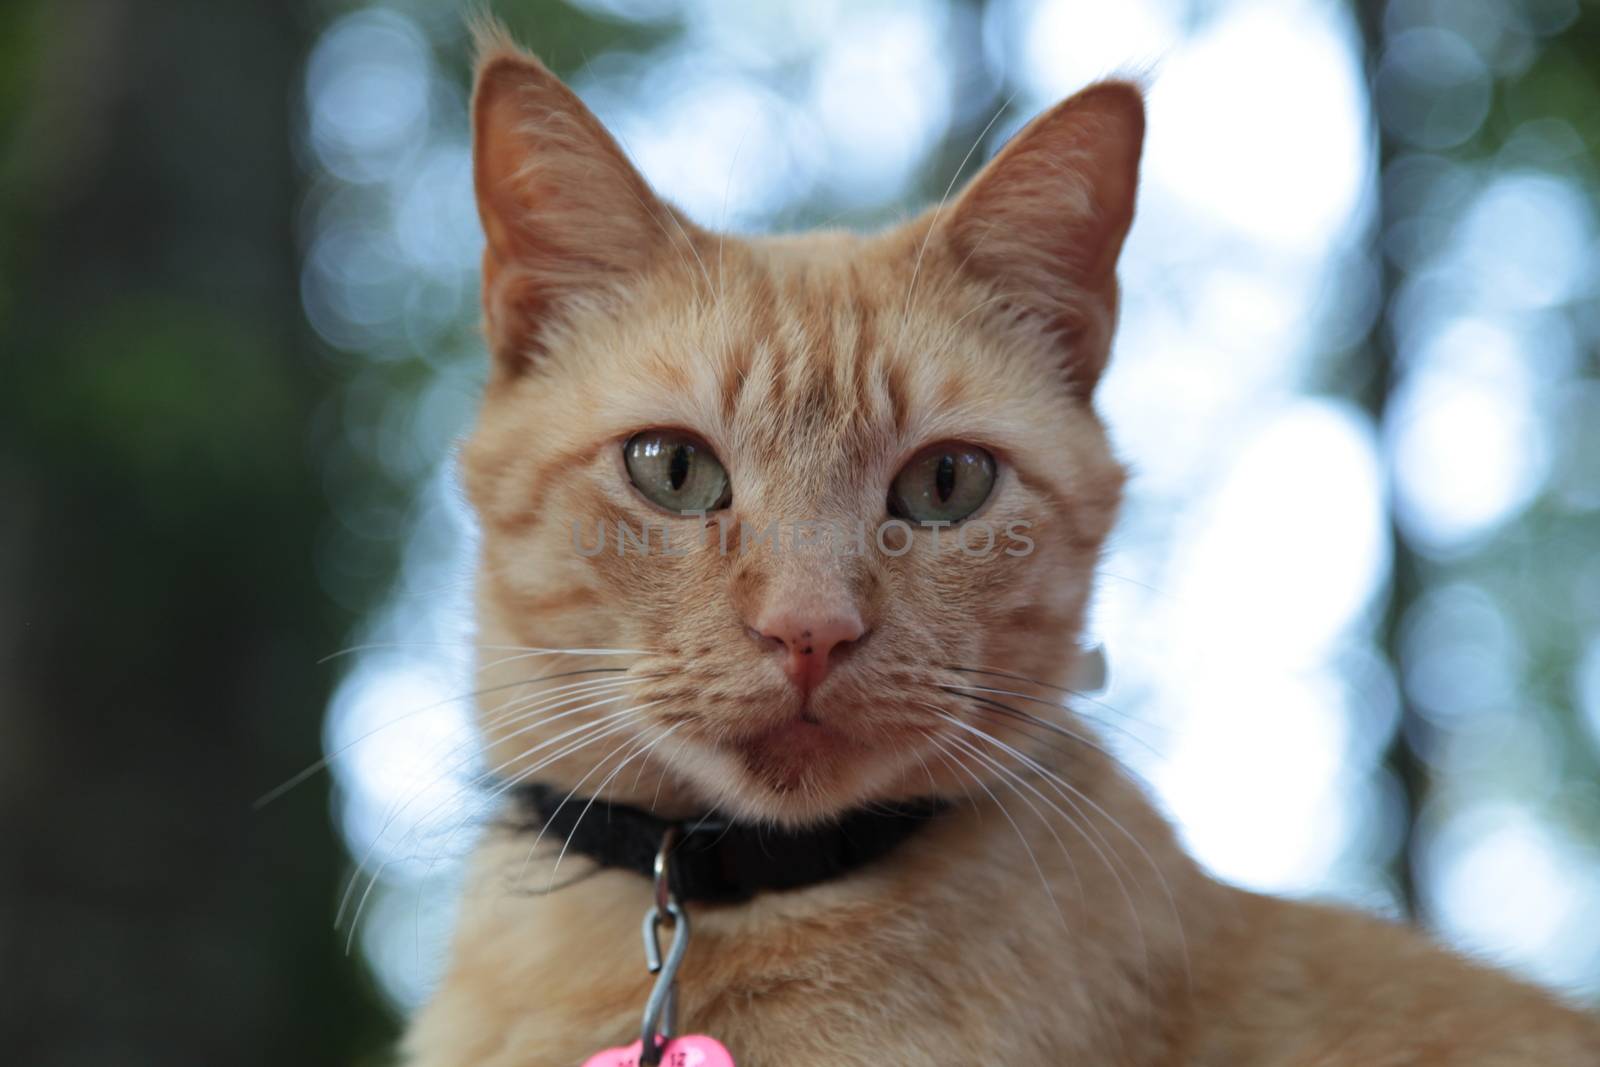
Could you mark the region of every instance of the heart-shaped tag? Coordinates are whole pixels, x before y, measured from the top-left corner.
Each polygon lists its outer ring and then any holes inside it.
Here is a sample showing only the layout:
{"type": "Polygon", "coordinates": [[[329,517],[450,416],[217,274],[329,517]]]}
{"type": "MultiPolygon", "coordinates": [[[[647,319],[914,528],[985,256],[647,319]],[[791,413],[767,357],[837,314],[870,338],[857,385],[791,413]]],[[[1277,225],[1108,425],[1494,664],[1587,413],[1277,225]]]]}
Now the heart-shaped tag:
{"type": "MultiPolygon", "coordinates": [[[[660,1063],[661,1067],[736,1067],[731,1054],[715,1039],[701,1035],[689,1035],[669,1039],[663,1049],[660,1063]]],[[[602,1051],[587,1059],[582,1067],[638,1067],[643,1041],[636,1041],[629,1046],[602,1051]]]]}

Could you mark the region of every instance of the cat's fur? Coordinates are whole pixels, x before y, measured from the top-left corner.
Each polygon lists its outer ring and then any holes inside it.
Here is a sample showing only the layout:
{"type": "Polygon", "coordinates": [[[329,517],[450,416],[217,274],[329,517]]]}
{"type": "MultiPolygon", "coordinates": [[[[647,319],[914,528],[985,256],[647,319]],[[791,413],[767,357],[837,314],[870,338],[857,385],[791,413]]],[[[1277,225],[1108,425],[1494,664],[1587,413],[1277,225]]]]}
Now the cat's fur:
{"type": "MultiPolygon", "coordinates": [[[[682,983],[683,1028],[720,1037],[744,1067],[880,1067],[891,1064],[1278,1065],[1600,1065],[1600,1025],[1529,987],[1461,960],[1408,929],[1345,911],[1268,899],[1219,884],[1198,870],[1140,790],[1050,693],[1067,679],[1099,549],[1116,515],[1124,476],[1089,400],[1107,357],[1117,302],[1114,262],[1131,219],[1144,117],[1139,89],[1121,81],[1095,85],[1033,121],[954,201],[884,234],[736,239],[706,232],[658,200],[580,101],[535,60],[488,33],[473,101],[477,192],[487,236],[482,288],[494,371],[461,467],[483,529],[478,598],[484,736],[491,763],[541,779],[664,811],[720,810],[793,825],[878,800],[941,794],[957,806],[875,866],[818,887],[698,910],[682,983]],[[904,557],[800,552],[581,555],[572,524],[671,522],[702,536],[782,520],[881,520],[888,481],[918,447],[948,438],[984,444],[1003,468],[984,516],[1031,523],[1032,555],[934,553],[923,530],[904,557]],[[629,487],[620,442],[649,427],[691,428],[717,451],[733,479],[733,507],[706,520],[664,518],[629,487]],[[809,725],[770,648],[750,638],[748,619],[772,603],[857,610],[868,630],[814,696],[809,725]],[[1058,723],[1054,733],[971,699],[974,684],[1013,692],[994,698],[1058,723]],[[532,648],[639,650],[625,657],[516,655],[532,648]],[[954,670],[982,667],[1044,684],[954,670]],[[563,673],[626,666],[622,675],[563,673]]],[[[651,894],[640,876],[606,871],[545,895],[546,884],[584,871],[580,857],[551,874],[557,843],[491,831],[474,859],[447,975],[405,1040],[416,1067],[567,1067],[635,1036],[648,987],[637,927],[651,894]]]]}

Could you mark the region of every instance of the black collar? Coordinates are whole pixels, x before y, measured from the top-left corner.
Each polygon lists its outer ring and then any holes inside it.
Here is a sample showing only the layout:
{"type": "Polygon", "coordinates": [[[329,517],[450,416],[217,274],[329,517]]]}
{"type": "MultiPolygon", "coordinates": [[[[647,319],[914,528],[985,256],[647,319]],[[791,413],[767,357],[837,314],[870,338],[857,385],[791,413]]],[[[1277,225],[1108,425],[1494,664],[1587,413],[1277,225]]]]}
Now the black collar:
{"type": "Polygon", "coordinates": [[[622,868],[651,878],[656,854],[666,831],[676,825],[681,834],[669,863],[673,891],[683,902],[730,903],[748,900],[758,892],[797,889],[837,878],[881,858],[945,808],[940,801],[920,801],[853,811],[828,824],[794,830],[710,818],[668,820],[634,807],[569,795],[565,789],[534,783],[517,789],[523,827],[543,828],[555,840],[567,840],[567,850],[587,857],[601,867],[622,868]]]}

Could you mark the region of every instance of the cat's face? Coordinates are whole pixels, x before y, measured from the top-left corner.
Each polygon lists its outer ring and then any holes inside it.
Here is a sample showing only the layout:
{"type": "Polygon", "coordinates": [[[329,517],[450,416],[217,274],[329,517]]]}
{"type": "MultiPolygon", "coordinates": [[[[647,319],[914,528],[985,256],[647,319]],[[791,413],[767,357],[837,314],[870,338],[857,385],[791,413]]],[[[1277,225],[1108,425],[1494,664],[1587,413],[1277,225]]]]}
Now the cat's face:
{"type": "Polygon", "coordinates": [[[1050,692],[1007,675],[1060,686],[1071,668],[1096,556],[1114,517],[1123,477],[1087,399],[1104,362],[1115,309],[1114,261],[1130,218],[1141,127],[1138,92],[1122,84],[1095,87],[1035,122],[955,201],[897,230],[867,238],[838,234],[751,240],[707,234],[658,201],[575,97],[532,60],[500,48],[481,64],[475,107],[477,187],[487,234],[483,293],[495,369],[462,468],[483,528],[479,591],[483,724],[491,761],[502,769],[621,799],[800,822],[873,801],[961,791],[998,774],[973,748],[978,728],[1024,751],[1061,740],[999,708],[1003,703],[1059,722],[1066,713],[1040,706],[1050,692]],[[567,655],[521,655],[518,649],[575,649],[567,655]],[[1031,693],[1030,705],[992,689],[1031,693]]]}

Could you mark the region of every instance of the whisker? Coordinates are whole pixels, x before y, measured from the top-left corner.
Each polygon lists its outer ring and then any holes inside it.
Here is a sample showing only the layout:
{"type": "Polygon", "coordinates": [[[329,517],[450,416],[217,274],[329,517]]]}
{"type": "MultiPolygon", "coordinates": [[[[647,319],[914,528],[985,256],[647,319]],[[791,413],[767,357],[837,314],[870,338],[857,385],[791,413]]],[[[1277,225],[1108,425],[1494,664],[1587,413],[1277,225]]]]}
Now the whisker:
{"type": "Polygon", "coordinates": [[[256,799],[252,804],[252,811],[259,811],[331,765],[333,761],[346,754],[357,745],[401,722],[415,716],[453,703],[536,682],[581,674],[625,672],[628,668],[587,668],[578,670],[561,672],[516,682],[505,683],[469,691],[439,700],[403,713],[371,729],[310,764],[256,799]]]}
{"type": "MultiPolygon", "coordinates": [[[[349,924],[345,947],[346,955],[350,952],[366,904],[371,894],[382,879],[383,874],[392,860],[385,860],[377,866],[368,879],[356,905],[349,924]]],[[[335,918],[335,927],[343,925],[343,916],[348,907],[356,886],[370,861],[372,853],[382,839],[384,831],[380,831],[369,847],[362,860],[348,882],[335,918]]],[[[469,819],[464,817],[435,855],[435,860],[469,819]]],[[[577,729],[595,730],[599,723],[589,723],[577,729]]],[[[569,748],[543,761],[540,765],[561,757],[569,748]]],[[[447,800],[430,810],[429,817],[443,807],[447,800]]],[[[591,737],[576,745],[579,747],[598,739],[598,737],[591,737]]],[[[603,732],[600,736],[606,736],[603,732]]]]}
{"type": "MultiPolygon", "coordinates": [[[[956,763],[990,799],[1015,832],[1039,878],[1041,886],[1065,926],[1065,918],[1034,851],[1026,836],[1005,806],[983,780],[964,763],[957,754],[948,750],[938,736],[929,733],[928,739],[937,747],[946,752],[956,763]]],[[[949,738],[952,742],[957,739],[949,738]]]]}
{"type": "MultiPolygon", "coordinates": [[[[1184,962],[1186,986],[1192,987],[1187,940],[1176,898],[1163,871],[1137,837],[1090,796],[1063,777],[1026,754],[989,735],[988,740],[1011,755],[1047,781],[1066,802],[1082,815],[1082,811],[1062,790],[1070,792],[1115,829],[1133,846],[1157,880],[1175,923],[1184,962]]],[[[974,730],[972,726],[955,721],[965,729],[974,730]]],[[[1093,823],[1085,818],[1085,822],[1092,827],[1093,823]]],[[[1102,837],[1109,849],[1111,844],[1102,837]]]]}
{"type": "MultiPolygon", "coordinates": [[[[486,741],[500,741],[586,710],[626,699],[626,694],[619,693],[611,699],[594,701],[579,708],[571,708],[573,704],[591,697],[621,689],[645,680],[646,676],[592,680],[556,687],[504,704],[478,723],[476,731],[452,745],[447,753],[439,754],[436,746],[429,754],[430,762],[436,759],[446,762],[448,769],[428,783],[426,790],[448,775],[464,761],[457,758],[464,750],[481,751],[486,741]],[[496,735],[519,723],[526,722],[535,720],[513,734],[496,735]]],[[[470,780],[461,791],[475,787],[495,772],[487,771],[470,780]]]]}
{"type": "Polygon", "coordinates": [[[961,691],[964,687],[956,687],[940,684],[938,688],[990,708],[1015,719],[1036,725],[1058,735],[1075,741],[1099,753],[1107,758],[1120,763],[1115,755],[1090,738],[1043,718],[988,698],[961,691]]]}
{"type": "MultiPolygon", "coordinates": [[[[555,714],[549,714],[604,690],[618,689],[645,679],[631,678],[593,680],[557,688],[565,691],[577,687],[577,691],[558,697],[543,692],[532,699],[535,705],[512,717],[510,721],[496,724],[492,720],[481,724],[477,732],[452,745],[449,751],[437,758],[447,763],[446,769],[419,788],[410,800],[396,800],[386,814],[377,840],[381,840],[389,827],[409,806],[411,802],[456,771],[465,760],[456,759],[464,749],[477,750],[485,739],[504,740],[593,708],[625,699],[627,694],[620,694],[610,699],[597,701],[555,714]],[[495,738],[495,732],[530,718],[537,720],[520,730],[501,738],[495,738]]],[[[484,772],[470,780],[447,799],[446,803],[455,801],[462,793],[476,787],[496,772],[499,768],[484,772]]]]}
{"type": "Polygon", "coordinates": [[[641,656],[651,654],[646,650],[630,649],[582,648],[551,648],[466,642],[442,642],[412,641],[408,642],[372,642],[348,647],[326,655],[316,661],[317,665],[364,651],[426,648],[430,649],[445,648],[526,653],[530,655],[588,655],[595,656],[624,655],[641,656]]]}
{"type": "MultiPolygon", "coordinates": [[[[966,783],[944,750],[936,747],[933,753],[943,763],[946,768],[951,770],[956,781],[967,798],[977,818],[981,821],[982,815],[981,809],[966,783]]],[[[924,735],[930,742],[934,740],[931,732],[924,730],[924,735]]]]}
{"type": "Polygon", "coordinates": [[[1034,685],[1040,688],[1057,692],[1091,703],[1107,711],[1146,725],[1155,725],[1146,722],[1135,715],[1117,708],[1101,700],[1086,692],[1042,681],[1012,672],[983,668],[946,665],[946,669],[957,672],[1005,678],[1034,685]]]}
{"type": "MultiPolygon", "coordinates": [[[[670,763],[670,760],[663,760],[661,763],[661,770],[658,776],[658,782],[653,794],[649,810],[653,813],[655,810],[660,798],[660,793],[665,781],[670,763]]],[[[677,744],[677,750],[681,750],[683,746],[682,740],[677,744]]]]}
{"type": "MultiPolygon", "coordinates": [[[[1014,697],[1058,711],[1070,711],[1074,710],[1058,702],[1016,691],[985,686],[969,686],[950,683],[944,683],[947,691],[959,690],[967,692],[979,692],[1014,697]]],[[[1141,746],[1159,759],[1162,755],[1143,738],[1116,723],[1082,716],[1090,721],[1109,729],[1115,730],[1141,746]]]]}
{"type": "MultiPolygon", "coordinates": [[[[570,734],[590,731],[590,736],[581,737],[528,768],[515,774],[486,797],[482,806],[489,804],[516,785],[557,761],[591,744],[629,728],[642,718],[638,713],[658,702],[627,708],[574,728],[559,737],[543,743],[509,760],[479,779],[494,773],[570,734]],[[602,725],[619,718],[624,720],[599,730],[602,725]]],[[[366,901],[381,878],[390,861],[386,860],[377,867],[361,896],[353,914],[346,943],[346,953],[350,950],[366,901]]],[[[360,871],[359,867],[357,875],[353,875],[335,920],[340,923],[360,871]]],[[[464,818],[458,823],[435,856],[435,861],[468,820],[464,818]]],[[[430,816],[446,803],[442,802],[430,811],[430,816]]],[[[367,858],[363,860],[363,869],[372,852],[369,847],[367,858]]]]}
{"type": "MultiPolygon", "coordinates": [[[[550,814],[550,818],[554,818],[576,794],[586,781],[602,767],[607,760],[631,744],[635,744],[640,740],[635,737],[627,740],[609,752],[592,766],[590,770],[583,775],[550,814]]],[[[549,826],[549,818],[536,834],[517,878],[519,882],[549,826]]],[[[631,710],[639,711],[662,702],[656,701],[631,710]]],[[[596,797],[591,796],[585,806],[585,813],[596,797]]]]}
{"type": "MultiPolygon", "coordinates": [[[[1008,773],[1008,769],[977,747],[959,737],[949,737],[950,741],[1001,774],[1001,781],[1017,795],[1052,836],[1067,863],[1073,878],[1080,906],[1086,902],[1082,881],[1071,853],[1051,822],[1037,806],[1018,789],[1018,784],[1027,785],[1026,781],[1014,774],[1008,773]]],[[[1056,812],[1072,825],[1072,820],[1056,808],[1056,812]]],[[[1040,796],[1041,800],[1048,804],[1047,799],[1040,796]]],[[[950,721],[958,723],[953,717],[949,717],[950,721]]],[[[1037,790],[1031,790],[1038,797],[1037,790]]]]}
{"type": "Polygon", "coordinates": [[[920,276],[920,267],[933,233],[955,186],[959,180],[962,172],[994,125],[1009,108],[1016,98],[1017,92],[1013,91],[996,111],[979,133],[956,168],[934,212],[919,248],[903,306],[900,336],[903,341],[906,325],[909,320],[913,294],[920,276]]]}
{"type": "Polygon", "coordinates": [[[647,758],[649,752],[684,724],[680,723],[669,728],[659,737],[653,740],[645,739],[645,743],[635,751],[626,756],[618,766],[600,782],[584,806],[562,846],[551,872],[551,885],[569,848],[578,827],[597,799],[621,771],[634,759],[647,758]]]}
{"type": "Polygon", "coordinates": [[[930,796],[937,796],[939,792],[938,786],[932,774],[931,769],[921,752],[913,752],[913,754],[922,768],[930,786],[930,796]]]}
{"type": "MultiPolygon", "coordinates": [[[[430,817],[446,805],[458,799],[463,793],[515,763],[576,733],[595,729],[630,712],[635,709],[624,709],[619,712],[610,713],[594,721],[581,724],[527,750],[476,777],[465,786],[429,810],[425,818],[430,817]]],[[[426,788],[417,792],[388,817],[370,843],[348,884],[335,917],[335,926],[341,925],[356,883],[371,861],[372,856],[394,822],[409,809],[414,802],[426,793],[426,788]]],[[[548,720],[553,721],[621,698],[617,698],[562,712],[548,720]]],[[[374,876],[374,882],[384,868],[385,864],[380,866],[374,876]]],[[[440,780],[436,777],[429,785],[440,780]]],[[[494,793],[489,800],[500,794],[494,793]]],[[[558,752],[556,759],[563,754],[558,752]]],[[[370,882],[367,893],[371,891],[370,882]]],[[[354,924],[352,920],[352,939],[354,924]]]]}
{"type": "MultiPolygon", "coordinates": [[[[1116,850],[1103,837],[1072,800],[1058,790],[1058,794],[1072,807],[1077,819],[1069,814],[1014,771],[983,753],[975,753],[997,771],[1014,779],[1070,825],[1094,852],[1116,883],[1133,920],[1139,942],[1145,980],[1148,988],[1151,983],[1150,959],[1140,913],[1116,866],[1084,828],[1086,824],[1114,854],[1116,850]]],[[[939,712],[940,716],[953,725],[1019,759],[1031,770],[1037,772],[1039,765],[1028,757],[983,731],[943,712],[939,712]]]]}
{"type": "MultiPolygon", "coordinates": [[[[498,745],[555,721],[597,706],[601,706],[627,698],[627,694],[619,692],[614,696],[562,712],[558,715],[546,717],[541,713],[555,709],[551,707],[536,707],[521,709],[513,716],[503,721],[481,727],[483,736],[498,745]],[[515,725],[517,729],[502,733],[515,725]]],[[[594,694],[594,690],[566,697],[556,703],[555,708],[572,699],[584,699],[594,694]]],[[[620,690],[626,687],[619,685],[614,687],[608,687],[605,691],[620,690]]]]}
{"type": "Polygon", "coordinates": [[[660,675],[628,675],[621,677],[588,680],[547,689],[508,701],[489,711],[478,724],[479,732],[486,735],[511,727],[553,704],[597,694],[621,689],[660,677],[660,675]]]}
{"type": "Polygon", "coordinates": [[[1170,600],[1177,601],[1177,596],[1171,592],[1167,590],[1135,578],[1107,571],[1103,569],[1097,569],[1095,573],[1097,577],[1105,577],[1124,582],[1141,588],[1170,600]]]}
{"type": "MultiPolygon", "coordinates": [[[[487,806],[553,763],[594,742],[615,735],[642,720],[641,712],[662,702],[652,701],[603,716],[588,726],[609,725],[602,732],[570,743],[555,753],[527,768],[516,772],[493,788],[480,803],[480,807],[487,806]]],[[[546,745],[540,745],[506,761],[479,779],[490,777],[511,764],[532,754],[546,745]]],[[[466,824],[464,819],[452,832],[452,838],[466,824]]],[[[581,732],[582,727],[569,730],[561,736],[581,732]]]]}

